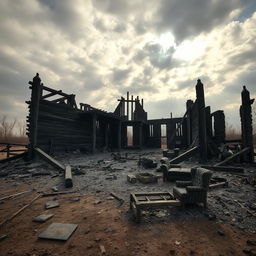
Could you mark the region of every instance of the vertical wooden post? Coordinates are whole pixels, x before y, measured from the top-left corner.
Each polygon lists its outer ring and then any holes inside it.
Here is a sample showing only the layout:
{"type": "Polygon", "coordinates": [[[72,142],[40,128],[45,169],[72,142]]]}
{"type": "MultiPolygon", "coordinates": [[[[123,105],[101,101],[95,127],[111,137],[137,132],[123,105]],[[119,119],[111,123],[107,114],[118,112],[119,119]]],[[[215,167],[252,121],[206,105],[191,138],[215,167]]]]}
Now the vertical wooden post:
{"type": "Polygon", "coordinates": [[[129,122],[129,92],[127,92],[127,119],[129,122]]]}
{"type": "Polygon", "coordinates": [[[8,144],[6,145],[7,153],[7,158],[11,157],[10,156],[10,147],[12,147],[8,144]]]}
{"type": "Polygon", "coordinates": [[[92,151],[93,155],[95,153],[96,145],[96,125],[97,117],[95,113],[92,115],[92,151]]]}
{"type": "Polygon", "coordinates": [[[143,134],[142,129],[143,125],[142,121],[139,125],[139,147],[142,148],[143,140],[142,136],[143,134]]]}
{"type": "Polygon", "coordinates": [[[211,110],[210,106],[208,106],[205,108],[206,118],[206,123],[207,137],[208,135],[211,139],[212,135],[212,123],[211,114],[211,110]]]}
{"type": "Polygon", "coordinates": [[[109,125],[106,121],[105,126],[105,146],[107,150],[108,147],[108,129],[109,125]]]}
{"type": "Polygon", "coordinates": [[[131,102],[132,100],[131,105],[131,120],[134,120],[133,113],[133,103],[134,105],[133,98],[133,94],[131,97],[131,102]]]}
{"type": "Polygon", "coordinates": [[[198,129],[199,135],[199,144],[200,158],[202,161],[206,161],[208,153],[207,152],[207,140],[206,125],[205,106],[204,89],[203,84],[202,84],[200,79],[197,80],[196,91],[197,100],[198,112],[198,121],[199,131],[198,129]]]}
{"type": "Polygon", "coordinates": [[[242,132],[242,143],[244,148],[249,147],[250,151],[246,154],[245,159],[246,161],[253,162],[254,160],[253,138],[252,127],[252,110],[251,105],[253,104],[254,100],[255,99],[250,99],[250,94],[248,90],[247,91],[246,86],[243,86],[243,91],[241,92],[242,104],[240,107],[241,126],[242,132]]]}
{"type": "Polygon", "coordinates": [[[121,149],[121,122],[122,121],[118,120],[118,125],[117,129],[118,127],[117,134],[117,143],[118,151],[122,150],[121,149]]]}
{"type": "Polygon", "coordinates": [[[31,101],[30,106],[30,117],[29,121],[30,125],[29,130],[29,137],[30,143],[28,148],[29,152],[29,157],[31,160],[34,156],[34,148],[36,147],[37,143],[37,126],[38,118],[39,106],[40,100],[42,96],[42,88],[43,84],[41,84],[41,80],[38,73],[37,73],[35,77],[33,78],[33,82],[29,82],[30,85],[32,85],[31,101]]]}
{"type": "MultiPolygon", "coordinates": [[[[192,142],[192,132],[191,128],[192,130],[191,123],[191,110],[193,103],[193,101],[191,100],[187,100],[186,104],[187,114],[187,146],[190,146],[192,142]]],[[[172,112],[171,114],[171,119],[172,117],[172,112]]]]}

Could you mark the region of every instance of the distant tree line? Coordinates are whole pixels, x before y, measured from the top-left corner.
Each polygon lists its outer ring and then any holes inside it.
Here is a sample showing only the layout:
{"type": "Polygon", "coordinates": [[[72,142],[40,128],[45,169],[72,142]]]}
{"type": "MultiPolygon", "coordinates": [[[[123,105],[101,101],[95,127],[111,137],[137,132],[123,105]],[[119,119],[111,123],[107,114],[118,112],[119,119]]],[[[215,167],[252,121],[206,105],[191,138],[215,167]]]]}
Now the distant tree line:
{"type": "Polygon", "coordinates": [[[0,142],[19,143],[28,143],[28,138],[26,135],[26,122],[24,121],[17,121],[17,119],[13,119],[11,120],[5,115],[1,117],[0,118],[0,142]]]}

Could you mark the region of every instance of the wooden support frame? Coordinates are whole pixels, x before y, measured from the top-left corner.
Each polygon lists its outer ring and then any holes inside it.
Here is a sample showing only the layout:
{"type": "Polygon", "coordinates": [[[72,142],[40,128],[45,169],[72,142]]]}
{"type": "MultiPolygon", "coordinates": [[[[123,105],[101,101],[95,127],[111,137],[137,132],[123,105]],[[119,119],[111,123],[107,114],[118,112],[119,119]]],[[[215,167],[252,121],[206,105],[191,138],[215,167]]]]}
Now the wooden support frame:
{"type": "Polygon", "coordinates": [[[179,163],[192,155],[196,153],[199,147],[197,146],[194,147],[188,150],[176,157],[169,161],[171,162],[168,163],[172,164],[176,164],[179,163]]]}
{"type": "Polygon", "coordinates": [[[221,166],[229,162],[230,162],[239,156],[240,156],[250,151],[251,150],[250,147],[246,147],[248,148],[245,148],[238,152],[234,154],[222,161],[214,165],[215,167],[217,166],[221,166]]]}

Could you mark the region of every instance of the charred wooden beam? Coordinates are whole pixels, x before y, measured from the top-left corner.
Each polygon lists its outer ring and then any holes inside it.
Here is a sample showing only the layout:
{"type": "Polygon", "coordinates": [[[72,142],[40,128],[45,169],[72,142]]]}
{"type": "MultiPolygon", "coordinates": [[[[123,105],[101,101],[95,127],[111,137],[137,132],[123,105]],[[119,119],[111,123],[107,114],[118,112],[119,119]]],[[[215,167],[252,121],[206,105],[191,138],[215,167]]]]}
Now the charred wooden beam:
{"type": "Polygon", "coordinates": [[[65,166],[60,163],[52,157],[39,148],[35,148],[35,152],[41,157],[45,160],[50,164],[55,167],[64,171],[65,170],[65,166]]]}
{"type": "Polygon", "coordinates": [[[189,157],[197,152],[198,148],[198,146],[196,146],[192,148],[183,153],[176,157],[169,161],[171,162],[168,163],[172,164],[176,164],[179,163],[189,157]]]}
{"type": "Polygon", "coordinates": [[[198,79],[197,82],[196,88],[196,92],[198,111],[198,117],[199,137],[199,144],[200,160],[202,161],[206,161],[207,159],[208,150],[207,147],[207,140],[206,123],[205,106],[204,89],[203,84],[202,84],[200,79],[198,79]]]}
{"type": "Polygon", "coordinates": [[[60,95],[61,92],[62,94],[62,90],[57,90],[59,91],[49,93],[45,95],[42,96],[42,99],[45,99],[56,95],[60,95]]]}
{"type": "Polygon", "coordinates": [[[235,159],[239,156],[244,155],[242,154],[246,154],[245,153],[250,151],[250,147],[246,147],[248,148],[245,148],[238,152],[234,154],[222,161],[214,165],[215,166],[222,166],[227,163],[230,162],[235,159]]]}

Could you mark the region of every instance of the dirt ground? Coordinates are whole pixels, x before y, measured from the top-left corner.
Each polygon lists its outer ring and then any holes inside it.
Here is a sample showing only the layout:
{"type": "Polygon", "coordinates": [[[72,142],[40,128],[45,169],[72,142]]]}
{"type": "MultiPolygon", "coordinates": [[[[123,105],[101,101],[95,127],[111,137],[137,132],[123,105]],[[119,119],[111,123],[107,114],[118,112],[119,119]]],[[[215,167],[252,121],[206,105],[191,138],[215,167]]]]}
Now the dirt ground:
{"type": "MultiPolygon", "coordinates": [[[[211,256],[246,255],[243,250],[250,247],[256,254],[256,246],[248,245],[247,240],[256,241],[255,230],[256,218],[245,213],[241,215],[244,219],[243,228],[233,223],[233,215],[239,215],[241,209],[226,208],[216,205],[217,197],[224,193],[223,197],[230,199],[235,195],[225,189],[220,189],[209,193],[209,208],[206,212],[201,206],[194,206],[185,208],[171,207],[167,210],[151,211],[144,212],[141,224],[135,223],[129,209],[129,192],[134,191],[165,191],[171,188],[172,184],[164,183],[160,180],[157,184],[131,184],[126,181],[126,174],[141,171],[136,164],[138,153],[130,153],[131,160],[122,163],[112,160],[111,154],[99,154],[95,157],[76,154],[70,159],[64,156],[56,156],[61,162],[71,164],[75,170],[73,179],[74,187],[68,190],[64,188],[63,175],[48,165],[44,165],[37,167],[35,163],[29,164],[33,171],[27,172],[17,170],[29,169],[29,165],[25,164],[20,161],[15,162],[14,168],[17,172],[0,178],[0,197],[31,189],[36,190],[9,200],[0,201],[0,223],[29,202],[41,191],[52,193],[52,187],[56,185],[59,191],[77,191],[76,193],[47,197],[41,197],[12,220],[0,227],[0,235],[8,234],[7,238],[0,240],[0,255],[33,255],[37,256],[58,255],[101,255],[100,246],[105,246],[106,255],[126,256],[133,255],[207,255],[211,256]],[[78,224],[78,228],[66,242],[39,239],[38,235],[54,222],[78,224]],[[44,223],[36,223],[31,220],[42,213],[53,213],[54,217],[44,223]],[[52,199],[59,199],[60,206],[56,208],[45,210],[45,203],[52,199]],[[124,204],[120,205],[118,201],[110,196],[111,190],[124,199],[124,204]],[[51,171],[48,175],[32,175],[36,169],[51,171]],[[209,213],[213,213],[216,207],[219,214],[215,220],[208,219],[209,213]],[[228,209],[229,215],[222,213],[228,209]]],[[[255,203],[255,189],[241,183],[241,187],[233,185],[227,189],[240,190],[242,195],[247,194],[255,203]]],[[[2,169],[11,170],[10,166],[3,165],[2,169]]],[[[159,158],[161,153],[157,152],[154,156],[159,158]]],[[[230,203],[226,200],[224,204],[228,207],[230,203]]],[[[152,156],[152,151],[146,153],[152,156]]]]}

